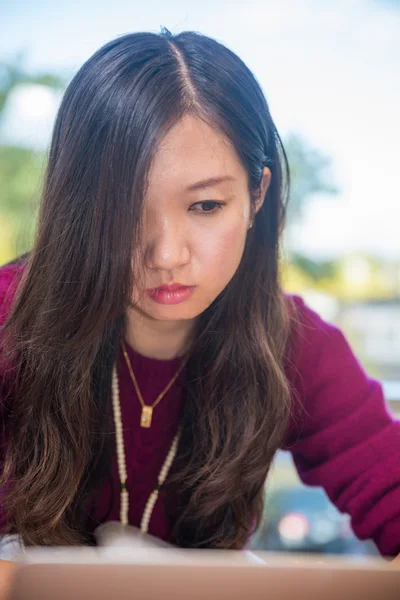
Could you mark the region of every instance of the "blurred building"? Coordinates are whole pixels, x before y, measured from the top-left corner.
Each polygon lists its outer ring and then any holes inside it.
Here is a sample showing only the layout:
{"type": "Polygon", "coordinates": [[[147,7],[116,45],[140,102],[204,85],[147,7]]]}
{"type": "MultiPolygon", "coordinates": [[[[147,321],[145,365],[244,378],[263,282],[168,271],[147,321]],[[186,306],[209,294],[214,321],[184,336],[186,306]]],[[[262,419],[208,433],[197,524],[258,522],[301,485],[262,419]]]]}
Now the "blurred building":
{"type": "Polygon", "coordinates": [[[345,331],[358,354],[368,370],[370,370],[382,380],[394,380],[400,381],[400,298],[377,300],[367,300],[359,302],[341,304],[336,319],[337,324],[345,331]]]}

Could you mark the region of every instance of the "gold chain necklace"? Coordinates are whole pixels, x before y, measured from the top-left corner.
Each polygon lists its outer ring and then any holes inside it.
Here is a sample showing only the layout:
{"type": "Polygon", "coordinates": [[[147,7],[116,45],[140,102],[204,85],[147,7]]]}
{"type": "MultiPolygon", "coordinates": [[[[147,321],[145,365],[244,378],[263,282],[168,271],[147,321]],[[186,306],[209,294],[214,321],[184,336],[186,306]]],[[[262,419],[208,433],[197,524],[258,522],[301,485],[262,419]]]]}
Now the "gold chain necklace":
{"type": "MultiPolygon", "coordinates": [[[[120,481],[120,520],[123,525],[128,525],[129,501],[129,495],[127,487],[127,475],[125,455],[121,411],[119,396],[119,390],[117,370],[116,365],[114,365],[112,375],[112,394],[114,418],[116,433],[116,439],[118,470],[120,481]]],[[[158,476],[157,484],[148,499],[143,513],[140,525],[140,529],[143,533],[147,533],[152,513],[158,497],[160,490],[166,479],[172,464],[175,458],[181,433],[181,428],[179,427],[163,465],[158,476]]]]}
{"type": "Polygon", "coordinates": [[[164,396],[166,394],[177,378],[188,360],[183,361],[180,367],[175,375],[165,388],[159,395],[155,401],[152,405],[146,405],[144,401],[135,377],[128,354],[127,353],[125,344],[122,339],[122,348],[125,359],[126,362],[140,402],[142,407],[142,410],[140,422],[141,427],[147,428],[151,427],[152,420],[153,410],[159,403],[164,396]]]}

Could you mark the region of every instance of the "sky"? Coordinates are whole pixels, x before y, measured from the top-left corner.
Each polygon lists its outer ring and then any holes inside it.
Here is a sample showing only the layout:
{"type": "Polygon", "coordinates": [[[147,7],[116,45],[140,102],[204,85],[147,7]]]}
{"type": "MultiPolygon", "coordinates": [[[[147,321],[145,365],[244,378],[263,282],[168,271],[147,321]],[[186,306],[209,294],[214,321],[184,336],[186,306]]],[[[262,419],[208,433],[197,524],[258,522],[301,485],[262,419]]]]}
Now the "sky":
{"type": "MultiPolygon", "coordinates": [[[[278,130],[284,138],[290,131],[300,133],[307,142],[332,158],[332,174],[341,191],[337,197],[318,197],[310,204],[295,239],[299,249],[319,258],[328,258],[352,252],[364,252],[390,259],[400,259],[400,194],[399,190],[400,138],[400,0],[260,0],[234,1],[149,0],[145,2],[116,0],[111,3],[100,0],[70,1],[62,5],[42,0],[32,3],[25,0],[15,0],[7,6],[5,0],[0,0],[0,61],[11,57],[21,50],[26,50],[26,68],[33,71],[50,70],[71,79],[80,67],[101,45],[122,34],[137,31],[159,31],[163,25],[175,33],[189,29],[211,36],[226,45],[244,60],[261,84],[278,130]]],[[[8,105],[2,138],[45,148],[49,145],[52,127],[60,99],[39,88],[15,92],[8,105]]]]}

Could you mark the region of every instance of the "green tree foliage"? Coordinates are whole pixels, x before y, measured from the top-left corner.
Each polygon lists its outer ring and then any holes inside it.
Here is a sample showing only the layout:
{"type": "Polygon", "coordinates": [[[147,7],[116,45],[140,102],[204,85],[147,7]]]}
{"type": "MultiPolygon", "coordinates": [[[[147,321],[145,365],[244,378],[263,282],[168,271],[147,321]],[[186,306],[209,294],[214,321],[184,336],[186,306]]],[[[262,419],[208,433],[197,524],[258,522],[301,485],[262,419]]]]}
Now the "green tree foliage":
{"type": "MultiPolygon", "coordinates": [[[[287,218],[287,223],[289,239],[292,226],[301,223],[307,206],[319,195],[334,196],[339,193],[339,188],[335,185],[331,171],[332,162],[329,157],[313,146],[300,135],[292,133],[283,141],[288,158],[291,178],[291,192],[287,218]]],[[[326,279],[335,278],[337,270],[336,262],[314,260],[291,248],[290,263],[302,272],[311,280],[316,283],[326,279]]]]}
{"type": "Polygon", "coordinates": [[[284,141],[284,145],[288,156],[291,176],[292,180],[292,186],[288,214],[288,219],[289,225],[294,222],[298,222],[303,216],[305,207],[313,198],[317,194],[336,195],[340,189],[333,183],[332,175],[330,171],[331,165],[331,159],[319,150],[313,147],[300,135],[292,133],[284,141]]]}
{"type": "Polygon", "coordinates": [[[2,258],[1,253],[5,251],[7,255],[26,251],[30,246],[32,241],[33,227],[37,214],[38,202],[45,165],[45,159],[44,155],[30,149],[10,146],[0,146],[0,183],[1,187],[0,198],[0,210],[5,224],[14,234],[11,238],[12,248],[0,248],[0,259],[2,258]]]}
{"type": "MultiPolygon", "coordinates": [[[[6,144],[0,140],[0,265],[11,259],[17,254],[26,251],[31,246],[46,158],[45,154],[28,148],[6,144]]],[[[26,51],[22,51],[9,61],[0,63],[0,129],[5,113],[6,107],[12,92],[20,86],[33,84],[46,86],[54,90],[60,90],[65,88],[66,83],[60,76],[50,73],[44,73],[34,74],[27,72],[24,66],[26,58],[26,51]]]]}
{"type": "Polygon", "coordinates": [[[9,97],[12,91],[19,85],[34,84],[43,85],[55,90],[60,90],[64,88],[66,83],[62,78],[57,75],[49,73],[35,74],[28,73],[23,66],[26,60],[27,51],[21,51],[13,58],[7,62],[0,62],[0,122],[9,97]]]}
{"type": "Polygon", "coordinates": [[[327,279],[334,279],[338,273],[338,265],[337,261],[317,261],[298,253],[293,253],[291,261],[293,265],[297,266],[302,271],[308,275],[313,280],[314,284],[327,279]]]}

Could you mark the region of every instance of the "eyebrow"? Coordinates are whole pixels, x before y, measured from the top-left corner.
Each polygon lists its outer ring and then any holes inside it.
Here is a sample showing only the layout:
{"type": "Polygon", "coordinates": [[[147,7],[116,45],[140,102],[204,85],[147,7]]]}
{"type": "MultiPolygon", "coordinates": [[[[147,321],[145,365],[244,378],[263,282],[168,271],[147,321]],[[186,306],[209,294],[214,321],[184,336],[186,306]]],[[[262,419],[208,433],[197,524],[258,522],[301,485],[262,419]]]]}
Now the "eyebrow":
{"type": "Polygon", "coordinates": [[[192,191],[202,189],[209,187],[212,187],[220,183],[227,181],[232,181],[236,178],[232,176],[222,176],[220,177],[214,177],[199,181],[196,183],[186,188],[186,191],[192,191]]]}

